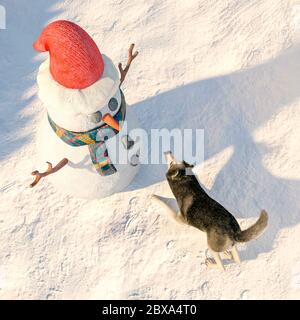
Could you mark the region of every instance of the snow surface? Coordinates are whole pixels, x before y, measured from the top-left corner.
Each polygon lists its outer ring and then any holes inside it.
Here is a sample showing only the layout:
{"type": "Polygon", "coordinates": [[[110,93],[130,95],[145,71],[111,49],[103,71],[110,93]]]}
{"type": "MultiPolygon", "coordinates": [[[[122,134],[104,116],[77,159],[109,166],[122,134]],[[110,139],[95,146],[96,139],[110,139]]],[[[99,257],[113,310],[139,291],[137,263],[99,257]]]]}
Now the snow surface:
{"type": "Polygon", "coordinates": [[[143,299],[267,299],[300,298],[300,249],[299,244],[300,222],[300,154],[299,150],[300,96],[299,78],[300,70],[300,1],[274,0],[191,0],[187,1],[159,0],[136,1],[24,0],[3,0],[7,15],[7,30],[0,30],[0,132],[1,136],[0,209],[0,298],[27,299],[103,299],[116,298],[143,299]],[[88,201],[65,196],[56,191],[46,179],[33,189],[27,187],[31,180],[30,172],[34,169],[44,170],[45,164],[37,163],[36,148],[37,128],[44,114],[43,104],[37,98],[36,72],[41,61],[31,47],[45,24],[59,18],[70,19],[85,28],[115,63],[125,60],[128,46],[134,40],[140,53],[129,74],[124,87],[128,103],[134,108],[143,127],[148,131],[152,128],[203,128],[205,132],[205,163],[196,169],[203,184],[209,189],[209,193],[231,211],[245,228],[254,222],[263,207],[270,213],[270,224],[264,236],[241,247],[242,265],[226,264],[226,272],[207,270],[203,263],[206,250],[205,235],[195,229],[174,224],[150,199],[152,192],[168,196],[170,192],[164,177],[165,165],[144,165],[131,186],[122,192],[101,200],[88,201]]]}

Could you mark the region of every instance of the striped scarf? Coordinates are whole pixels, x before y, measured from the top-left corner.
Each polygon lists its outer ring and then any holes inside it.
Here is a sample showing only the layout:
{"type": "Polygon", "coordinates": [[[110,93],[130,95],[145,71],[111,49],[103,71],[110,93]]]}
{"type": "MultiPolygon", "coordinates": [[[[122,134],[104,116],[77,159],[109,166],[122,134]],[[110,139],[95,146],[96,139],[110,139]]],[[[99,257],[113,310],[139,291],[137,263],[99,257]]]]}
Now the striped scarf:
{"type": "MultiPolygon", "coordinates": [[[[92,130],[84,132],[75,132],[69,131],[60,127],[52,120],[48,113],[48,118],[50,125],[59,138],[67,144],[75,147],[80,146],[88,145],[90,156],[96,170],[99,174],[103,176],[107,176],[113,174],[117,171],[115,167],[112,163],[109,157],[105,142],[105,141],[119,133],[119,132],[106,124],[92,130]]],[[[114,118],[118,123],[125,120],[126,110],[126,105],[125,98],[122,92],[121,93],[122,100],[120,109],[114,118]]]]}

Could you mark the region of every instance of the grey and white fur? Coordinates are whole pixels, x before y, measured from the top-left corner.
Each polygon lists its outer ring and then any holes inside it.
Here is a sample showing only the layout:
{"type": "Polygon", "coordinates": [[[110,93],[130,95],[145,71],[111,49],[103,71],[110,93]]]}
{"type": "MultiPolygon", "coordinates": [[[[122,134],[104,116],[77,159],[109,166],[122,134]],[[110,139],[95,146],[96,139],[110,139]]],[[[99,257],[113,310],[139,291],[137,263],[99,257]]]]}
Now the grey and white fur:
{"type": "Polygon", "coordinates": [[[207,267],[225,270],[219,253],[223,252],[227,258],[231,259],[238,263],[240,262],[239,255],[235,245],[240,242],[247,242],[258,237],[266,227],[268,222],[268,215],[266,211],[262,210],[258,219],[252,226],[245,230],[241,230],[240,226],[234,216],[220,204],[209,196],[202,187],[192,171],[193,166],[184,161],[180,162],[176,161],[171,152],[166,152],[165,154],[168,166],[166,176],[170,187],[175,197],[180,210],[176,212],[165,198],[153,194],[153,199],[161,205],[165,209],[169,216],[179,223],[187,224],[196,228],[206,233],[208,246],[213,255],[213,259],[206,259],[206,263],[207,267]]]}

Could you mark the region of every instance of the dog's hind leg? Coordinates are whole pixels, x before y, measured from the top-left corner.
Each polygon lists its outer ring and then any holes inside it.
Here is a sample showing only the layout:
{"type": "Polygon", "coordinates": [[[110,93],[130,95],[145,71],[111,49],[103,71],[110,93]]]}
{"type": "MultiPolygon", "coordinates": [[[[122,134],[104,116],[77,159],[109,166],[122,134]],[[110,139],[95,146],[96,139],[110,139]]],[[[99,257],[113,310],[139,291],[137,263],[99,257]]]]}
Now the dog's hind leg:
{"type": "Polygon", "coordinates": [[[241,261],[239,255],[239,254],[236,247],[234,245],[232,248],[223,252],[224,257],[227,259],[232,260],[237,263],[241,263],[241,261]]]}
{"type": "Polygon", "coordinates": [[[224,257],[229,260],[234,260],[233,255],[231,251],[232,250],[227,250],[223,252],[224,257]]]}
{"type": "Polygon", "coordinates": [[[207,258],[205,262],[206,266],[210,269],[220,269],[221,271],[225,271],[225,269],[219,253],[212,250],[209,250],[212,252],[213,258],[207,258]]]}
{"type": "Polygon", "coordinates": [[[237,263],[241,263],[241,260],[238,252],[236,246],[233,246],[232,249],[231,253],[232,251],[233,260],[237,263]]]}
{"type": "Polygon", "coordinates": [[[176,211],[173,204],[173,207],[171,203],[173,199],[165,198],[154,194],[150,197],[156,202],[166,211],[170,218],[181,224],[186,224],[185,221],[180,212],[176,212],[176,211]]]}

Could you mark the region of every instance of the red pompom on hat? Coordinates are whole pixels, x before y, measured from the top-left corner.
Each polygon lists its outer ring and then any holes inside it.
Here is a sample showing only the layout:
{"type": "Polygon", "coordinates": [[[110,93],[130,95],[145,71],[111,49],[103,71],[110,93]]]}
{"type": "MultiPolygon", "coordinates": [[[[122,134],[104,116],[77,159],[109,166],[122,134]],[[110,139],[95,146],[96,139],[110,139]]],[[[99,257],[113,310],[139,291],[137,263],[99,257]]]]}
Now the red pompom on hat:
{"type": "Polygon", "coordinates": [[[63,86],[70,89],[83,89],[89,87],[100,79],[103,73],[104,68],[104,64],[102,56],[96,44],[86,31],[74,23],[64,20],[60,20],[49,24],[43,31],[36,42],[33,45],[34,49],[41,52],[49,51],[50,57],[50,72],[55,81],[56,81],[63,86]]]}

